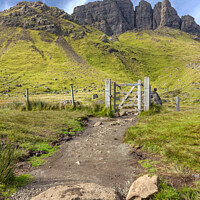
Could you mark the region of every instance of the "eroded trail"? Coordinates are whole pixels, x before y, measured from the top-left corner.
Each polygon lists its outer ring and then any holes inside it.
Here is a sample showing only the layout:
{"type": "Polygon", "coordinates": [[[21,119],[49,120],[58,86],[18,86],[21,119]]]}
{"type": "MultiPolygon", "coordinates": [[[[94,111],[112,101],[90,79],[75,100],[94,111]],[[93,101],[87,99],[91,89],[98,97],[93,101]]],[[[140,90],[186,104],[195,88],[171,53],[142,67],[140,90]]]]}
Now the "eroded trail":
{"type": "Polygon", "coordinates": [[[62,145],[61,150],[55,154],[55,155],[48,159],[48,163],[32,171],[31,174],[35,176],[35,181],[20,191],[15,195],[15,199],[20,200],[28,200],[51,187],[57,185],[72,185],[82,183],[95,183],[103,186],[112,188],[119,192],[122,196],[126,195],[131,184],[141,172],[141,168],[137,164],[137,160],[130,153],[130,147],[122,142],[123,136],[127,128],[134,125],[136,118],[135,116],[126,116],[128,117],[112,120],[104,118],[100,119],[94,118],[90,119],[88,125],[81,136],[79,136],[68,142],[62,145]],[[102,122],[102,125],[94,127],[95,122],[102,122]]]}

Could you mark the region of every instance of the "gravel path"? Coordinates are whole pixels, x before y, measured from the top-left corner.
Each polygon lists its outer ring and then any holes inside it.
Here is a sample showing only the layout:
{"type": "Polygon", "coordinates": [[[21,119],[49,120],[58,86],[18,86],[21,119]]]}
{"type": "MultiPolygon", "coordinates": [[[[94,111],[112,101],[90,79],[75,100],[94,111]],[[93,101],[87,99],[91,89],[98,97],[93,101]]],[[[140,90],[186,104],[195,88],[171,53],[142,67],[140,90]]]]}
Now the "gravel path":
{"type": "Polygon", "coordinates": [[[32,169],[31,173],[35,178],[34,182],[33,182],[12,196],[14,200],[28,200],[53,186],[60,185],[71,185],[83,183],[94,183],[114,189],[121,195],[122,199],[124,199],[127,193],[129,188],[132,183],[142,171],[142,170],[137,164],[138,159],[133,156],[130,152],[130,147],[122,142],[123,135],[129,126],[133,126],[135,123],[136,116],[129,116],[121,118],[115,119],[100,118],[102,119],[94,118],[90,118],[88,125],[81,136],[79,136],[61,146],[61,150],[53,156],[49,158],[47,164],[38,168],[32,169]],[[102,125],[95,127],[93,126],[98,122],[102,122],[102,125]]]}

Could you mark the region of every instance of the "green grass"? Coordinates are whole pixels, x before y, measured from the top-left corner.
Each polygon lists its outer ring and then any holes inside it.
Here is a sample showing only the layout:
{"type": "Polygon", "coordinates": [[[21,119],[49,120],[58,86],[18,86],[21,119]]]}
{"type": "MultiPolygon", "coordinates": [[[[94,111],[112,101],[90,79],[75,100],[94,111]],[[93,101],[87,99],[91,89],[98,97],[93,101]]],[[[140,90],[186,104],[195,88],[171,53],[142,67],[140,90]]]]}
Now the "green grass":
{"type": "MultiPolygon", "coordinates": [[[[159,88],[159,93],[163,93],[163,96],[171,100],[171,92],[178,91],[182,101],[189,103],[199,98],[196,88],[200,87],[199,62],[199,52],[200,54],[199,42],[194,40],[192,36],[177,30],[167,28],[154,31],[128,32],[119,36],[119,41],[104,43],[101,40],[102,32],[92,28],[88,28],[91,32],[86,34],[83,38],[79,39],[72,38],[73,33],[65,37],[68,45],[66,52],[56,41],[58,36],[41,31],[25,30],[18,28],[5,28],[0,30],[0,60],[1,64],[0,68],[1,74],[0,78],[1,82],[0,87],[0,91],[4,92],[9,89],[8,95],[0,94],[0,99],[7,101],[12,98],[20,99],[25,92],[26,87],[30,89],[31,96],[37,95],[37,98],[53,96],[52,92],[58,92],[65,95],[70,89],[70,84],[74,84],[78,97],[84,87],[92,91],[84,93],[85,99],[90,95],[104,89],[104,82],[105,78],[110,78],[118,83],[136,82],[139,78],[143,80],[144,76],[148,75],[151,79],[151,86],[159,88]],[[108,53],[109,48],[115,48],[119,52],[108,53]],[[16,85],[22,85],[22,87],[16,87],[16,85]]],[[[62,25],[69,28],[71,23],[74,26],[73,31],[81,32],[84,29],[80,26],[64,20],[62,25]]]]}
{"type": "Polygon", "coordinates": [[[12,184],[7,185],[3,184],[0,183],[0,197],[2,197],[2,196],[6,198],[6,199],[10,199],[9,198],[13,193],[17,192],[18,189],[24,186],[30,182],[32,179],[33,181],[33,176],[32,176],[28,174],[23,174],[25,175],[22,175],[15,177],[12,183],[12,184]]]}
{"type": "Polygon", "coordinates": [[[25,111],[21,112],[17,110],[1,109],[0,112],[0,140],[7,139],[14,143],[18,144],[23,149],[19,150],[19,149],[14,152],[19,157],[23,157],[27,150],[41,150],[46,149],[50,153],[58,149],[52,149],[48,147],[48,143],[57,139],[60,135],[68,132],[74,130],[79,130],[83,129],[82,125],[80,121],[76,120],[78,118],[85,117],[84,113],[82,113],[75,111],[67,111],[63,110],[53,111],[25,111]]]}
{"type": "Polygon", "coordinates": [[[155,200],[189,200],[198,200],[200,197],[200,189],[189,188],[185,187],[181,189],[177,189],[177,190],[168,184],[166,181],[162,180],[161,180],[159,184],[160,191],[156,194],[154,196],[152,199],[155,200]]]}
{"type": "MultiPolygon", "coordinates": [[[[164,107],[160,113],[155,106],[149,112],[145,112],[141,114],[137,123],[135,126],[128,129],[124,136],[124,141],[136,147],[140,146],[144,150],[155,154],[155,158],[139,161],[139,164],[151,175],[158,174],[164,178],[170,176],[178,179],[182,177],[194,176],[191,174],[199,174],[200,170],[200,126],[199,122],[200,116],[200,106],[184,107],[182,105],[182,111],[176,112],[169,108],[164,107]]],[[[184,186],[184,184],[177,189],[173,187],[164,180],[161,180],[159,193],[158,193],[151,199],[158,200],[178,200],[182,199],[187,200],[198,200],[200,197],[200,189],[198,181],[193,183],[197,186],[192,188],[184,186]]]]}
{"type": "Polygon", "coordinates": [[[124,140],[129,143],[136,145],[142,146],[144,150],[149,150],[154,153],[159,153],[168,159],[178,164],[189,167],[191,169],[199,172],[200,158],[200,126],[199,122],[200,114],[200,108],[196,106],[192,109],[187,110],[179,112],[171,111],[164,111],[159,114],[151,116],[141,116],[137,125],[131,128],[126,132],[124,140]]]}

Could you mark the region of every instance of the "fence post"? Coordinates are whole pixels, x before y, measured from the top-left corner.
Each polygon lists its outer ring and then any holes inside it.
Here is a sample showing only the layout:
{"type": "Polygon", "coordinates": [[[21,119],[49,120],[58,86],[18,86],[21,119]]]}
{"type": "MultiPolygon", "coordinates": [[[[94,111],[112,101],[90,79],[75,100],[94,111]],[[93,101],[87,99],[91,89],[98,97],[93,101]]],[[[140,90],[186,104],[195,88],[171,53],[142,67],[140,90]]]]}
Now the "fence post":
{"type": "Polygon", "coordinates": [[[73,84],[71,84],[71,92],[72,102],[72,106],[75,107],[74,95],[73,90],[73,84]]]}
{"type": "Polygon", "coordinates": [[[144,80],[144,111],[149,111],[151,102],[150,93],[150,78],[149,77],[145,77],[144,80]]]}
{"type": "Polygon", "coordinates": [[[114,82],[114,110],[115,114],[117,110],[116,101],[116,82],[114,82]]]}
{"type": "Polygon", "coordinates": [[[141,113],[141,108],[142,100],[141,87],[141,80],[138,80],[138,112],[141,113]]]}
{"type": "Polygon", "coordinates": [[[111,108],[111,79],[106,79],[105,82],[105,108],[111,108]]]}
{"type": "Polygon", "coordinates": [[[27,87],[26,92],[26,102],[29,103],[29,89],[27,87]]]}
{"type": "Polygon", "coordinates": [[[176,97],[176,111],[180,111],[180,97],[176,97]]]}

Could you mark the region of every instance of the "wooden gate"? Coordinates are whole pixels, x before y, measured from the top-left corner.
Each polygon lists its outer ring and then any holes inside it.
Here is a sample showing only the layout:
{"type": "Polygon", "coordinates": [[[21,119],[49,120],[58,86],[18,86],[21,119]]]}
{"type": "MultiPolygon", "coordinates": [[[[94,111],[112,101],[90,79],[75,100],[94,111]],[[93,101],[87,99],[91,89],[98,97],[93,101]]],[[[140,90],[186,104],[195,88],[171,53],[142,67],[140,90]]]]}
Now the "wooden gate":
{"type": "MultiPolygon", "coordinates": [[[[114,97],[114,110],[115,112],[120,109],[125,108],[129,108],[133,109],[134,108],[140,113],[142,110],[142,92],[141,88],[142,84],[140,79],[138,83],[126,84],[118,84],[114,81],[114,95],[111,95],[111,79],[106,79],[105,82],[105,108],[110,109],[112,108],[111,103],[111,97],[114,97]],[[126,87],[130,87],[128,91],[124,91],[128,88],[126,87]]],[[[150,109],[151,101],[151,93],[150,78],[145,76],[144,81],[144,98],[143,100],[144,104],[143,109],[144,107],[144,111],[148,111],[150,109]]]]}
{"type": "Polygon", "coordinates": [[[114,107],[115,113],[118,109],[129,108],[137,110],[140,114],[141,110],[142,100],[141,88],[142,84],[141,85],[141,80],[139,80],[138,83],[128,84],[116,84],[118,83],[114,82],[114,107]],[[125,88],[129,87],[129,89],[128,91],[124,91],[126,90],[125,88]],[[116,103],[119,102],[119,104],[116,103]]]}

